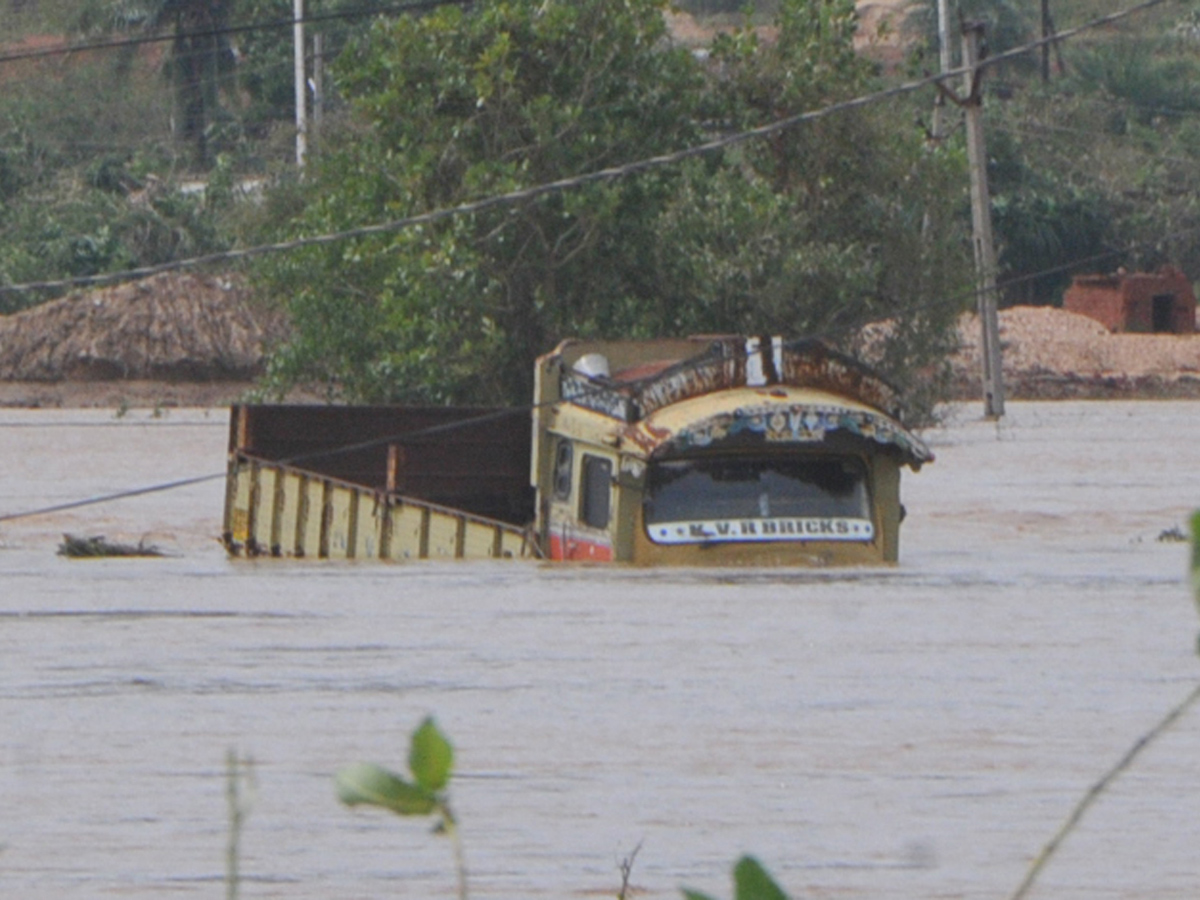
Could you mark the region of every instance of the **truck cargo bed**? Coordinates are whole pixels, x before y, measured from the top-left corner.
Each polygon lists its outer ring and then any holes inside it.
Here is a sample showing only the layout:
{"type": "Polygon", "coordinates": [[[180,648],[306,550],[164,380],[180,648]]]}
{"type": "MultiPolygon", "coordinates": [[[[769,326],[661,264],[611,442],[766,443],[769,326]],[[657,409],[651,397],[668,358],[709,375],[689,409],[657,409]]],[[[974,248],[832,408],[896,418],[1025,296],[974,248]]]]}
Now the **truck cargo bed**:
{"type": "Polygon", "coordinates": [[[240,405],[231,410],[228,494],[226,500],[224,539],[231,552],[238,554],[342,558],[510,557],[536,555],[527,529],[534,516],[534,491],[529,484],[530,422],[528,411],[476,408],[371,406],[367,407],[240,405]]]}

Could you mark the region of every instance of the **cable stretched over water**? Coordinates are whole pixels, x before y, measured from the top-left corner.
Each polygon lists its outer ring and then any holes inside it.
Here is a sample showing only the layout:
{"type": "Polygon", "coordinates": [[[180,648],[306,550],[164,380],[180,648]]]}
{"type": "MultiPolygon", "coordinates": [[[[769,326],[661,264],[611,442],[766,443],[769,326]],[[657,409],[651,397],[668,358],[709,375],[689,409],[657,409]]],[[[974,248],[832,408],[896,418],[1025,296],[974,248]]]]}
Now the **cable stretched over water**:
{"type": "MultiPolygon", "coordinates": [[[[282,465],[289,466],[314,459],[367,449],[388,443],[411,440],[454,429],[487,422],[512,415],[529,413],[538,407],[514,407],[456,422],[447,423],[412,432],[387,436],[295,455],[276,461],[282,465]]],[[[0,515],[0,523],[52,514],[144,495],[178,489],[227,477],[228,473],[223,471],[109,493],[39,508],[0,515]]]]}
{"type": "MultiPolygon", "coordinates": [[[[537,411],[566,401],[560,398],[527,405],[490,410],[465,419],[429,426],[425,428],[323,448],[275,460],[276,465],[292,466],[316,459],[364,450],[388,444],[415,440],[458,429],[487,423],[516,415],[531,415],[537,411]]],[[[62,503],[35,509],[0,515],[0,523],[56,513],[148,494],[172,490],[227,477],[227,471],[186,478],[62,503]]],[[[724,364],[725,358],[713,359],[700,356],[681,361],[681,365],[697,370],[724,364]]],[[[591,394],[607,390],[605,385],[596,385],[572,398],[576,401],[591,394]]],[[[634,389],[653,380],[655,375],[626,383],[634,389]]],[[[786,342],[784,347],[793,347],[807,343],[807,338],[786,342]]],[[[747,348],[741,354],[747,358],[752,353],[747,348]]]]}
{"type": "Polygon", "coordinates": [[[1198,684],[1181,703],[1168,712],[1156,726],[1139,738],[1120,760],[1086,792],[1055,835],[1045,846],[1031,865],[1023,881],[1011,896],[1009,900],[1023,900],[1035,884],[1041,872],[1056,853],[1064,841],[1077,826],[1093,803],[1103,795],[1114,781],[1131,766],[1139,755],[1172,727],[1200,698],[1200,684],[1198,684]]]}
{"type": "Polygon", "coordinates": [[[226,477],[226,472],[198,476],[137,488],[62,503],[37,509],[0,515],[0,523],[70,510],[153,493],[177,489],[226,477]]]}

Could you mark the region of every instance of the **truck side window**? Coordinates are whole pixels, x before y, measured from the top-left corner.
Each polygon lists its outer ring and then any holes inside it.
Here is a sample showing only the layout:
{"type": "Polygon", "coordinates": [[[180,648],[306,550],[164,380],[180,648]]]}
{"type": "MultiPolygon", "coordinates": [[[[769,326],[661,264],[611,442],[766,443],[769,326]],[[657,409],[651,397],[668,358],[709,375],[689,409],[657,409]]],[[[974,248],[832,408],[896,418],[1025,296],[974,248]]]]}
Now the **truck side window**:
{"type": "Polygon", "coordinates": [[[556,449],[554,474],[553,479],[553,494],[556,499],[565,500],[570,496],[571,490],[573,454],[573,446],[571,440],[561,439],[558,443],[556,449]]]}
{"type": "Polygon", "coordinates": [[[586,526],[602,530],[608,526],[610,517],[612,474],[612,463],[610,459],[584,454],[583,461],[580,519],[586,526]]]}

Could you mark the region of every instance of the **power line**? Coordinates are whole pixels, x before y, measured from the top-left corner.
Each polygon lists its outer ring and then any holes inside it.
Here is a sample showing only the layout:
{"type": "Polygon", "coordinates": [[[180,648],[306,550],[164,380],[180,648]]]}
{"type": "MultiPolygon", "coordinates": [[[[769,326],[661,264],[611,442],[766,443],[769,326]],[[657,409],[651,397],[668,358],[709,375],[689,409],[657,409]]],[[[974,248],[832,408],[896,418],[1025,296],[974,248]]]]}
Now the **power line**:
{"type": "Polygon", "coordinates": [[[291,27],[297,23],[312,24],[336,20],[428,10],[446,6],[472,6],[475,0],[414,0],[414,2],[390,6],[358,7],[353,9],[321,14],[307,15],[301,19],[290,18],[242,25],[165,34],[91,41],[65,46],[45,48],[4,55],[0,55],[0,64],[24,61],[85,52],[168,42],[181,38],[211,37],[291,27]]]}
{"type": "MultiPolygon", "coordinates": [[[[260,256],[396,231],[502,206],[508,206],[592,184],[610,181],[672,165],[774,134],[792,127],[901,96],[941,82],[964,76],[971,68],[961,67],[950,71],[925,77],[818,109],[802,113],[676,151],[475,200],[382,223],[237,250],[232,250],[112,273],[0,286],[0,295],[33,291],[49,291],[142,278],[167,272],[219,263],[232,263],[260,256]]],[[[1138,5],[1100,17],[1064,32],[1020,46],[982,61],[978,67],[986,68],[1023,55],[1055,40],[1066,40],[1092,29],[1116,22],[1162,4],[1165,0],[1146,0],[1138,5]]]]}
{"type": "MultiPolygon", "coordinates": [[[[610,181],[668,166],[774,134],[795,126],[904,95],[953,78],[961,78],[969,70],[962,68],[926,77],[796,115],[680,150],[516,190],[436,210],[362,227],[218,253],[106,274],[0,286],[0,295],[106,284],[218,263],[233,263],[246,259],[390,232],[507,205],[511,205],[601,182],[610,181]]],[[[1116,22],[1162,4],[1166,0],[1145,0],[1140,4],[1097,18],[1056,35],[1013,48],[983,61],[981,67],[994,66],[1037,49],[1048,42],[1067,40],[1086,31],[1116,22]]]]}
{"type": "MultiPolygon", "coordinates": [[[[1091,30],[1121,21],[1160,5],[1168,0],[1145,0],[1141,3],[1088,21],[1079,25],[1027,43],[982,60],[978,63],[980,68],[988,68],[1022,56],[1046,46],[1070,39],[1091,30]]],[[[942,80],[954,77],[960,77],[970,70],[964,67],[940,75],[934,80],[942,80]]]]}
{"type": "MultiPolygon", "coordinates": [[[[520,414],[532,413],[561,401],[548,401],[541,403],[502,409],[466,419],[421,429],[299,454],[277,461],[284,465],[292,465],[334,455],[367,449],[389,443],[401,443],[520,414]]],[[[54,513],[193,485],[226,477],[226,471],[181,479],[15,513],[0,515],[0,523],[54,513]]],[[[1145,242],[1103,252],[1011,279],[995,289],[1001,291],[1011,286],[1126,254],[1151,243],[1145,242]]],[[[961,305],[975,296],[976,288],[972,287],[960,294],[931,301],[920,301],[890,310],[892,315],[914,314],[952,304],[961,305]]],[[[862,328],[865,321],[835,329],[823,331],[788,343],[795,344],[814,339],[835,343],[862,328]]],[[[1158,240],[1165,241],[1200,233],[1200,226],[1171,233],[1158,240]]],[[[698,359],[691,361],[695,368],[714,364],[711,360],[698,359]]],[[[643,382],[651,381],[654,376],[648,376],[643,382]]],[[[636,387],[640,382],[629,383],[636,387]]]]}
{"type": "Polygon", "coordinates": [[[226,477],[227,473],[222,472],[186,478],[128,490],[62,503],[27,511],[0,515],[0,523],[56,513],[149,494],[177,489],[226,477]]]}
{"type": "MultiPolygon", "coordinates": [[[[530,414],[562,401],[546,402],[502,409],[466,419],[413,431],[351,443],[295,455],[275,462],[284,465],[294,465],[316,459],[358,451],[390,443],[402,443],[515,415],[530,414]]],[[[228,472],[219,472],[165,482],[19,512],[0,515],[0,523],[46,515],[190,486],[227,477],[228,472]]],[[[1142,244],[1104,252],[1012,279],[997,287],[998,291],[1014,285],[1128,253],[1142,244]]],[[[962,304],[975,296],[976,288],[972,287],[959,295],[934,301],[922,301],[891,310],[892,316],[916,313],[945,306],[948,302],[962,304]]],[[[836,342],[863,327],[867,323],[857,323],[789,342],[789,346],[815,339],[836,342]]],[[[1159,240],[1169,240],[1200,232],[1199,227],[1181,230],[1159,240]]],[[[713,360],[695,359],[690,363],[697,368],[715,364],[713,360]]],[[[643,383],[654,379],[649,375],[643,383]]],[[[629,383],[636,387],[639,381],[629,383]]]]}
{"type": "MultiPolygon", "coordinates": [[[[965,73],[965,68],[922,79],[787,118],[686,149],[470,202],[363,228],[207,256],[101,276],[0,287],[0,293],[108,282],[223,261],[229,261],[395,230],[502,205],[512,204],[593,183],[611,180],[665,166],[771,134],[793,126],[904,94],[965,73]]],[[[186,486],[226,477],[223,472],[189,478],[28,511],[0,516],[0,522],[57,512],[186,486]]],[[[1164,0],[1148,0],[1138,6],[1106,16],[1066,32],[1009,51],[984,62],[985,67],[1024,54],[1052,40],[1063,40],[1092,28],[1118,20],[1160,4],[1164,0]]],[[[1129,248],[1107,252],[1007,281],[1006,286],[1129,252],[1129,248]]],[[[288,459],[288,463],[398,440],[400,435],[288,459]]],[[[535,405],[488,415],[507,415],[534,411],[535,405]]],[[[1169,240],[1200,230],[1188,229],[1159,240],[1169,240]]],[[[907,311],[917,312],[934,304],[912,304],[907,311]]],[[[448,426],[437,426],[432,430],[444,430],[448,426]]],[[[405,436],[410,440],[422,432],[405,436]]]]}
{"type": "Polygon", "coordinates": [[[931,76],[921,80],[853,99],[818,110],[804,113],[677,151],[532,186],[382,223],[238,250],[234,250],[119,272],[67,279],[0,286],[0,294],[37,290],[55,290],[75,286],[99,284],[142,277],[221,262],[234,262],[254,257],[395,231],[418,225],[431,224],[451,217],[479,212],[498,206],[508,206],[592,184],[610,181],[675,164],[778,132],[801,123],[813,121],[907,93],[936,82],[941,76],[931,76]]]}

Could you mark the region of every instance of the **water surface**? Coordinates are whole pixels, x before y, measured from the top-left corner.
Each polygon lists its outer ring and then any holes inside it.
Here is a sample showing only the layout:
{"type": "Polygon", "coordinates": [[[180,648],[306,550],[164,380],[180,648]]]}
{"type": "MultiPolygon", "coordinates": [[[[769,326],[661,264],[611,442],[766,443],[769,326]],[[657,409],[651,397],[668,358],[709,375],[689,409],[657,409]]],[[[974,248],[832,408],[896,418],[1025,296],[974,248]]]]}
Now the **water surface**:
{"type": "MultiPolygon", "coordinates": [[[[977,405],[958,407],[947,425],[928,434],[939,460],[906,480],[900,567],[876,570],[635,570],[512,563],[335,564],[227,560],[218,544],[222,481],[0,525],[0,896],[18,898],[221,897],[226,825],[224,758],[228,748],[255,759],[257,787],[242,844],[243,898],[454,897],[451,849],[422,823],[341,807],[333,796],[331,773],[360,758],[403,767],[408,732],[433,713],[459,752],[452,796],[462,825],[473,898],[612,896],[620,885],[619,863],[640,844],[631,882],[644,898],[678,897],[681,884],[729,897],[729,868],[739,854],[753,851],[796,898],[1006,898],[1083,793],[1200,680],[1194,640],[1200,625],[1185,588],[1186,545],[1157,540],[1200,505],[1200,403],[1012,403],[1002,424],[981,421],[977,405]],[[54,555],[62,532],[158,543],[170,557],[72,562],[54,555]]],[[[1200,709],[1183,718],[1099,801],[1048,869],[1033,896],[1075,900],[1200,897],[1200,709]]],[[[0,411],[0,514],[223,470],[227,428],[223,412],[171,411],[163,418],[82,411],[0,411]]]]}

